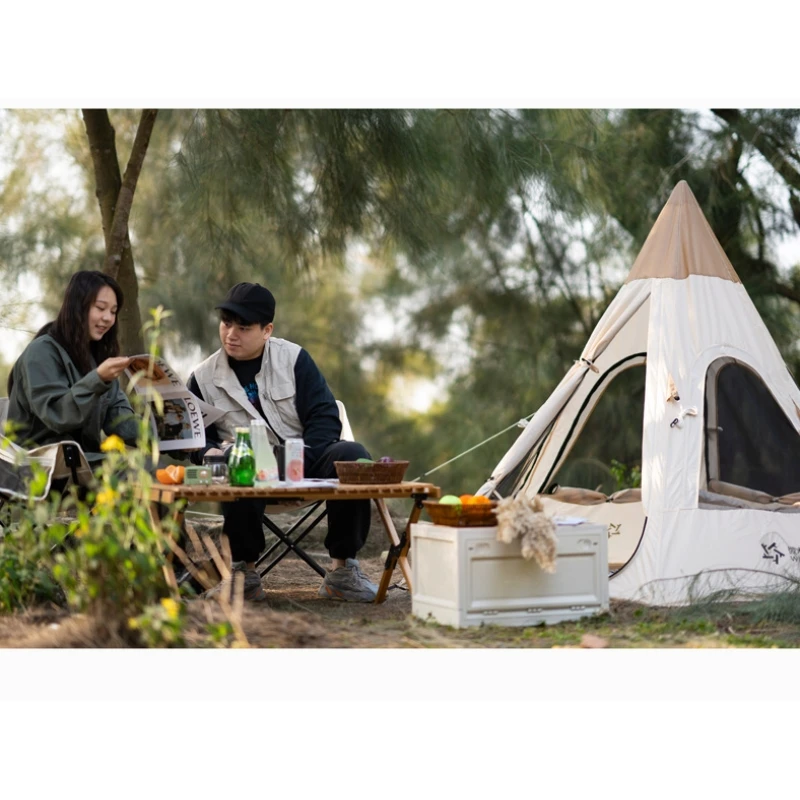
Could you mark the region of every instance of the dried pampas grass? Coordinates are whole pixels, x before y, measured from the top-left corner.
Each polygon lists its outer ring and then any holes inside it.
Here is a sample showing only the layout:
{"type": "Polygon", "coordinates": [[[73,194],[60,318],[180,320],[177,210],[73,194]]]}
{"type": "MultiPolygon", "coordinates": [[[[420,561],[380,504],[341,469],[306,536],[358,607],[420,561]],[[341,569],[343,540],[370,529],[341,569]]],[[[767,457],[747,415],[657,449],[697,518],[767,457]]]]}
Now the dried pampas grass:
{"type": "Polygon", "coordinates": [[[551,574],[556,571],[556,551],[557,547],[556,526],[552,519],[546,515],[539,497],[518,496],[506,498],[498,503],[496,510],[498,525],[497,539],[505,544],[520,538],[522,556],[527,560],[534,558],[541,569],[551,574]]]}

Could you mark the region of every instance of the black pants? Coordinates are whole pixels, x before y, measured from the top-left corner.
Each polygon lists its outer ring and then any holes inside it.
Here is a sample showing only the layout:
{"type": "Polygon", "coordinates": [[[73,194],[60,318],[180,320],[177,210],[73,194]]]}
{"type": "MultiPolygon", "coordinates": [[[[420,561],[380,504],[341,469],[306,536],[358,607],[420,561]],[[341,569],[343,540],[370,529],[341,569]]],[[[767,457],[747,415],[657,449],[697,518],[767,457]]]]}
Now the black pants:
{"type": "MultiPolygon", "coordinates": [[[[371,522],[370,500],[348,500],[344,501],[328,501],[326,505],[328,514],[328,531],[324,544],[332,558],[341,559],[353,558],[366,542],[371,522]]],[[[255,498],[221,504],[224,519],[223,532],[228,536],[231,548],[231,556],[234,561],[255,562],[266,546],[262,520],[267,500],[255,498]]],[[[354,461],[360,458],[371,458],[362,444],[354,442],[340,441],[328,446],[318,460],[305,468],[305,478],[337,478],[334,461],[354,461]]]]}

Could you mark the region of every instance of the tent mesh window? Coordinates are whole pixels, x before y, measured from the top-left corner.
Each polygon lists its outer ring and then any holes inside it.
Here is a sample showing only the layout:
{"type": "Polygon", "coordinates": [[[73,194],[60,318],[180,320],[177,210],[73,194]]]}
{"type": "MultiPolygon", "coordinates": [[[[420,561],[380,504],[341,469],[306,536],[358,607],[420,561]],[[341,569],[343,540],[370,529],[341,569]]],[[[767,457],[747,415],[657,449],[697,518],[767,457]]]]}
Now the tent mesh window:
{"type": "Polygon", "coordinates": [[[759,376],[748,366],[730,357],[714,361],[709,367],[704,407],[706,436],[706,457],[707,477],[767,493],[775,497],[800,491],[800,435],[759,376]]]}
{"type": "Polygon", "coordinates": [[[619,366],[619,371],[610,371],[596,383],[597,391],[588,397],[579,411],[573,426],[566,436],[557,460],[555,474],[548,477],[543,491],[552,491],[555,485],[588,489],[602,492],[609,495],[623,488],[635,488],[640,486],[640,478],[646,371],[644,364],[630,362],[619,366]]]}

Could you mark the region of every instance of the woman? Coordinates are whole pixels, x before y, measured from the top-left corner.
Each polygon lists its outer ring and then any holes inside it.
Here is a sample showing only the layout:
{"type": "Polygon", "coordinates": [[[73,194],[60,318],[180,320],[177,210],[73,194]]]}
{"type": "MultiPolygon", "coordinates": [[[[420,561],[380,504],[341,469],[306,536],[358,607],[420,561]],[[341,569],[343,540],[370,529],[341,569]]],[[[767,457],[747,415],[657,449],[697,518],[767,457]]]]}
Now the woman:
{"type": "Polygon", "coordinates": [[[117,316],[123,304],[122,290],[114,279],[98,271],[79,271],[70,278],[57,319],[43,327],[17,360],[9,377],[9,420],[16,423],[16,439],[22,445],[30,448],[71,439],[79,444],[89,462],[101,460],[100,442],[114,432],[129,444],[136,444],[138,425],[129,402],[117,380],[131,360],[120,356],[117,335],[117,316]]]}

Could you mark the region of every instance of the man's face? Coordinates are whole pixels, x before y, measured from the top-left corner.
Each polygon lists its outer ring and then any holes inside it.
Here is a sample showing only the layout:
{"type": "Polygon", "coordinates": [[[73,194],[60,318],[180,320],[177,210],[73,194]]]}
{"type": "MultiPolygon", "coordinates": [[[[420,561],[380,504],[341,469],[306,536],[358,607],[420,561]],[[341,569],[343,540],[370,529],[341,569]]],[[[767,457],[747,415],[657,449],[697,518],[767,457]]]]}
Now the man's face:
{"type": "Polygon", "coordinates": [[[270,323],[263,327],[256,323],[247,325],[220,320],[219,331],[221,343],[227,355],[237,360],[246,360],[255,358],[261,355],[263,349],[273,330],[273,324],[270,323]]]}

